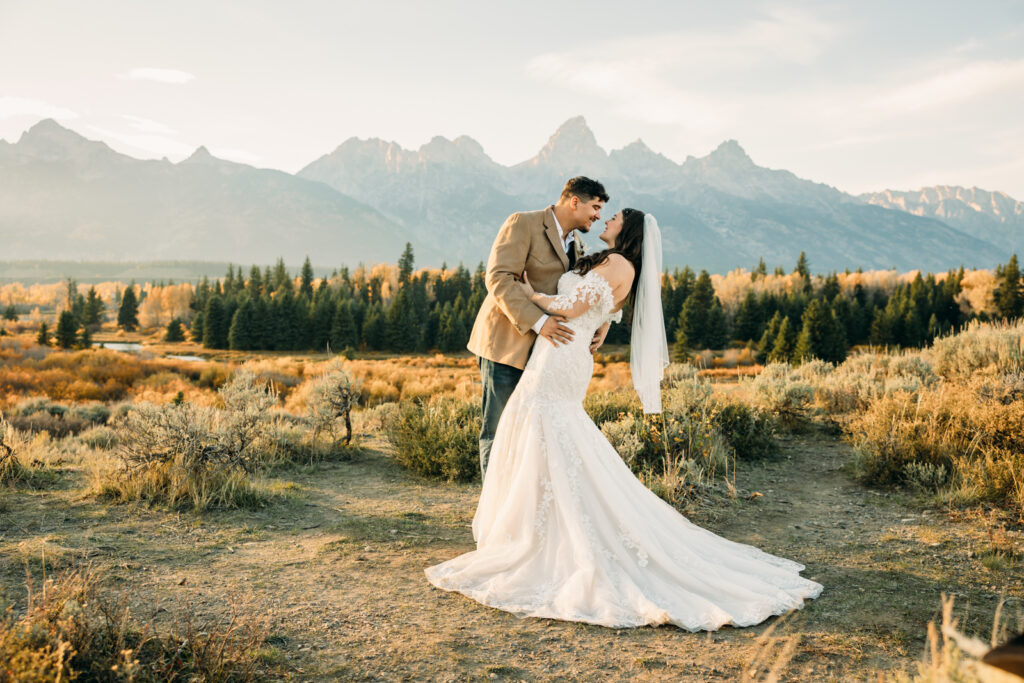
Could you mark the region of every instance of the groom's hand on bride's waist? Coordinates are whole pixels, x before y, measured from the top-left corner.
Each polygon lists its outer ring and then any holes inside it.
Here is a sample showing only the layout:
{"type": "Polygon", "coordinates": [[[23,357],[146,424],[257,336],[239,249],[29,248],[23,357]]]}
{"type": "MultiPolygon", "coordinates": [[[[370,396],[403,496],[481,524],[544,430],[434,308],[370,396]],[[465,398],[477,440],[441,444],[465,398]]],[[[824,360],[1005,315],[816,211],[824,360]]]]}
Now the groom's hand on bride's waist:
{"type": "Polygon", "coordinates": [[[590,345],[590,351],[592,354],[596,352],[604,342],[610,327],[610,323],[605,323],[596,330],[590,345]]]}
{"type": "Polygon", "coordinates": [[[563,324],[567,318],[555,315],[550,315],[544,323],[540,330],[539,335],[547,340],[557,347],[561,344],[569,344],[573,339],[574,333],[573,329],[563,324]]]}

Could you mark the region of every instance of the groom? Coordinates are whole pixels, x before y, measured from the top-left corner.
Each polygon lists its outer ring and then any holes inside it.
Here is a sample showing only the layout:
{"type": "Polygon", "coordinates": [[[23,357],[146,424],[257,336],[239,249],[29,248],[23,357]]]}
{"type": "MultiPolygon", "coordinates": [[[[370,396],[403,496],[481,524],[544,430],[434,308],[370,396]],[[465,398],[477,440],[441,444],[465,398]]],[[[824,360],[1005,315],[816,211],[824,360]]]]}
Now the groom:
{"type": "MultiPolygon", "coordinates": [[[[517,283],[525,271],[535,291],[555,295],[559,277],[573,267],[583,252],[583,246],[575,232],[588,232],[592,224],[600,219],[601,208],[609,199],[602,184],[580,175],[568,180],[557,203],[542,210],[511,214],[501,228],[490,251],[485,280],[488,293],[477,315],[467,348],[479,358],[483,389],[483,421],[479,439],[481,478],[485,475],[490,451],[500,416],[523,372],[535,340],[539,336],[556,346],[572,341],[574,334],[562,316],[550,316],[526,297],[517,283]]],[[[602,344],[608,331],[607,322],[595,334],[590,347],[592,352],[602,344]]]]}

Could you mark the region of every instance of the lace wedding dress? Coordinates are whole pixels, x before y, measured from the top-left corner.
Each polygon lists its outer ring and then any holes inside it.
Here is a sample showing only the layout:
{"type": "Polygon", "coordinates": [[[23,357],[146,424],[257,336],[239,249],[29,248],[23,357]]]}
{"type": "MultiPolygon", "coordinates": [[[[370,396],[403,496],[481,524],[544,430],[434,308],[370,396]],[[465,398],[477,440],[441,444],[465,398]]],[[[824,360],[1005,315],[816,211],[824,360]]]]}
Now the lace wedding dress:
{"type": "Polygon", "coordinates": [[[691,523],[639,482],[583,409],[583,401],[594,367],[588,344],[597,328],[610,319],[618,321],[622,312],[610,313],[614,303],[610,284],[594,270],[582,277],[571,271],[561,277],[553,304],[558,310],[586,310],[567,324],[575,330],[574,342],[557,347],[539,340],[521,379],[502,413],[472,528],[478,549],[424,570],[434,586],[461,593],[481,603],[522,616],[544,617],[620,628],[671,623],[688,630],[714,630],[726,624],[749,626],[803,605],[803,599],[817,597],[823,586],[798,575],[803,565],[718,536],[691,523]]]}

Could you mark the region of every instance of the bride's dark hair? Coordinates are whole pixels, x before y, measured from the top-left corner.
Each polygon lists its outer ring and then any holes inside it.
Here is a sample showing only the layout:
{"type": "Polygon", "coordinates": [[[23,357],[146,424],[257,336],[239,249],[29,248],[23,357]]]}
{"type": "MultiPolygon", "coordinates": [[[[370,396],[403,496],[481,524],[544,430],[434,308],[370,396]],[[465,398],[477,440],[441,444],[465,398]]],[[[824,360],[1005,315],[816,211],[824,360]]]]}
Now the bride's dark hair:
{"type": "Polygon", "coordinates": [[[599,252],[581,257],[575,264],[574,271],[582,276],[607,261],[610,255],[616,253],[626,258],[632,265],[634,269],[634,275],[627,303],[632,311],[642,266],[643,233],[645,212],[631,208],[623,208],[622,213],[622,227],[612,247],[599,252]]]}

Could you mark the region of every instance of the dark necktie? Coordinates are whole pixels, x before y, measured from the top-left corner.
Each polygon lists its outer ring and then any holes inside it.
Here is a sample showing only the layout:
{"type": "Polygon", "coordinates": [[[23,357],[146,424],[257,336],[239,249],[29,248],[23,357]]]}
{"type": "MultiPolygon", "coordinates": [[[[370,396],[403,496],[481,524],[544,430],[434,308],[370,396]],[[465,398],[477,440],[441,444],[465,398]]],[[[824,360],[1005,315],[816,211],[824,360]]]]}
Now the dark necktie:
{"type": "Polygon", "coordinates": [[[569,270],[572,270],[574,268],[576,261],[576,254],[575,241],[570,243],[567,255],[569,263],[569,270]]]}

